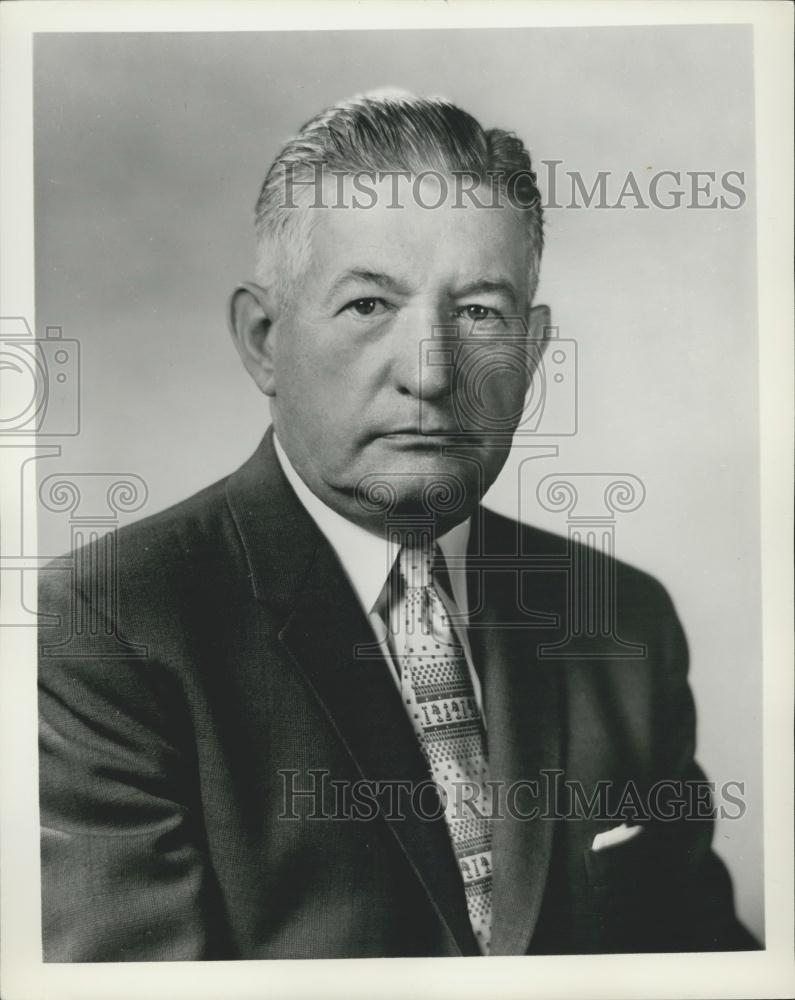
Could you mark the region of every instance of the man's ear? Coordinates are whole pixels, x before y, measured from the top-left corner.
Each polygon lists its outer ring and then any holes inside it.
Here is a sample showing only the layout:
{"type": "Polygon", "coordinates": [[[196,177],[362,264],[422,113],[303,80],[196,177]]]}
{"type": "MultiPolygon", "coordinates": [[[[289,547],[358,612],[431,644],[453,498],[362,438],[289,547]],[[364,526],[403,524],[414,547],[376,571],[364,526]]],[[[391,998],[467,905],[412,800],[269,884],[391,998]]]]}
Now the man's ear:
{"type": "Polygon", "coordinates": [[[531,307],[529,315],[528,331],[529,341],[533,346],[530,355],[534,375],[548,344],[554,338],[551,323],[551,313],[548,306],[542,304],[531,307]]]}
{"type": "Polygon", "coordinates": [[[530,309],[528,327],[530,339],[538,343],[540,352],[543,352],[552,336],[553,329],[551,325],[551,315],[550,308],[546,305],[541,304],[534,306],[530,309]]]}
{"type": "Polygon", "coordinates": [[[245,367],[263,394],[272,397],[276,395],[273,347],[271,331],[275,317],[275,302],[271,291],[252,282],[243,282],[235,289],[230,298],[228,308],[228,324],[233,340],[245,367]]]}

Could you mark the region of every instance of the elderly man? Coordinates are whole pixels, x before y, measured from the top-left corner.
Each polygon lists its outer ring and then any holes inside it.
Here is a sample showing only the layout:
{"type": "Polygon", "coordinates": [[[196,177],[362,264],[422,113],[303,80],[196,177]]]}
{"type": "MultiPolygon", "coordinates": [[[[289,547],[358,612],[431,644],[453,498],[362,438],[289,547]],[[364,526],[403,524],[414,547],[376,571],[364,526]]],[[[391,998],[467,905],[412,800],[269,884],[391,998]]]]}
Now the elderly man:
{"type": "Polygon", "coordinates": [[[243,363],[270,404],[272,425],[253,457],[237,472],[181,504],[118,532],[119,592],[99,608],[94,549],[78,552],[79,575],[43,572],[41,609],[61,616],[64,632],[43,630],[40,670],[44,958],[55,961],[487,955],[749,948],[755,944],[735,919],[729,877],[710,847],[712,822],[702,800],[682,807],[682,789],[699,783],[685,641],[670,600],[657,582],[636,570],[490,512],[479,503],[505,463],[550,323],[546,306],[533,305],[542,247],[542,215],[529,155],[516,136],[482,128],[470,115],[444,100],[375,95],[340,104],[309,122],[275,159],[258,198],[256,281],[243,283],[230,298],[230,326],[243,363]],[[616,582],[614,616],[629,658],[607,643],[588,658],[544,655],[566,632],[570,575],[583,558],[616,582]],[[85,632],[85,655],[59,653],[71,622],[87,615],[129,644],[129,657],[111,657],[85,632]],[[636,807],[664,787],[651,813],[636,807]]]}

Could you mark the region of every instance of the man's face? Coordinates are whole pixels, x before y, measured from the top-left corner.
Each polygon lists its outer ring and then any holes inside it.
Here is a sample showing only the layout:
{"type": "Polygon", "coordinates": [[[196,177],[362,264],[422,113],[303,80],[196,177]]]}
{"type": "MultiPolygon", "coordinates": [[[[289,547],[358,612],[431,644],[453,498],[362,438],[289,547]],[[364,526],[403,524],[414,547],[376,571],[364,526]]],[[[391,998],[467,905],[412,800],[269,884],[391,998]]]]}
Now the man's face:
{"type": "MultiPolygon", "coordinates": [[[[309,262],[289,301],[277,315],[269,333],[273,370],[272,418],[279,440],[303,479],[317,495],[336,511],[377,531],[378,527],[356,498],[357,485],[370,485],[374,478],[388,483],[405,510],[420,508],[423,491],[434,482],[450,484],[452,476],[466,495],[462,507],[450,516],[452,522],[468,515],[498,474],[508,454],[511,433],[520,417],[528,381],[521,364],[496,366],[489,375],[489,357],[510,336],[516,353],[517,317],[528,318],[530,250],[524,222],[515,208],[453,208],[453,193],[440,208],[429,209],[404,196],[401,208],[388,208],[392,197],[385,183],[373,208],[314,209],[309,262]],[[471,336],[475,319],[479,346],[468,354],[471,379],[457,378],[453,355],[427,350],[435,327],[458,324],[461,343],[471,336]],[[499,439],[479,431],[477,417],[462,429],[460,413],[472,408],[473,390],[479,411],[495,418],[504,434],[499,439]]],[[[421,202],[434,204],[440,190],[432,178],[421,202]]],[[[455,341],[439,345],[448,351],[455,341]]]]}

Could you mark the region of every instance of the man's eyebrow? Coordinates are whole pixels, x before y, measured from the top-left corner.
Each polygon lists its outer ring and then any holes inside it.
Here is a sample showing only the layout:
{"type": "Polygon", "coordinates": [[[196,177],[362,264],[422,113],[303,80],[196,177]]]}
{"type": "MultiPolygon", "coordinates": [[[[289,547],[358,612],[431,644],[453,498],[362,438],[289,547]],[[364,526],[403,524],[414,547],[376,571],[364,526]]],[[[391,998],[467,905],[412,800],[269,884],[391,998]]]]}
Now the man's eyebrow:
{"type": "Polygon", "coordinates": [[[498,277],[492,278],[484,276],[455,289],[455,297],[460,298],[480,293],[490,293],[507,295],[515,306],[518,298],[516,287],[508,278],[498,277]]]}
{"type": "Polygon", "coordinates": [[[406,292],[405,286],[397,279],[385,273],[357,267],[347,270],[338,276],[331,285],[327,294],[327,298],[331,298],[346,286],[357,282],[372,284],[384,289],[399,292],[406,292]]]}

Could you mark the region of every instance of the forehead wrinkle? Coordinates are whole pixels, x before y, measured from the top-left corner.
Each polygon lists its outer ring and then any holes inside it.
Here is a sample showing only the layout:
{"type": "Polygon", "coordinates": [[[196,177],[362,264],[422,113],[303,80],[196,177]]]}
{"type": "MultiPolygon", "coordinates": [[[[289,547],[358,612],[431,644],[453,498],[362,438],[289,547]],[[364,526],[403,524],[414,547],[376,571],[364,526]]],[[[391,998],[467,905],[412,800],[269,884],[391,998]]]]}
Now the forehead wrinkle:
{"type": "Polygon", "coordinates": [[[514,284],[508,277],[499,277],[480,277],[466,283],[455,290],[454,295],[460,297],[482,293],[502,294],[507,296],[515,306],[518,299],[517,291],[514,284]]]}
{"type": "Polygon", "coordinates": [[[309,253],[313,282],[324,305],[329,306],[345,287],[361,281],[406,297],[432,292],[449,301],[471,292],[504,295],[516,309],[524,287],[524,269],[530,266],[528,241],[523,230],[496,221],[507,214],[485,213],[471,208],[466,225],[462,226],[462,216],[452,211],[419,214],[416,225],[401,213],[354,211],[333,212],[309,208],[308,213],[313,217],[309,253]],[[484,215],[490,220],[481,231],[479,225],[484,215]],[[492,248],[485,254],[481,251],[484,244],[492,248]],[[522,268],[522,274],[514,273],[515,266],[522,268]],[[473,219],[478,225],[474,227],[468,221],[473,219]]]}
{"type": "Polygon", "coordinates": [[[335,278],[330,287],[327,294],[328,299],[332,297],[347,286],[358,282],[362,282],[375,285],[381,288],[404,294],[408,293],[408,286],[399,279],[392,276],[385,272],[373,270],[366,267],[353,267],[346,270],[335,278]]]}

